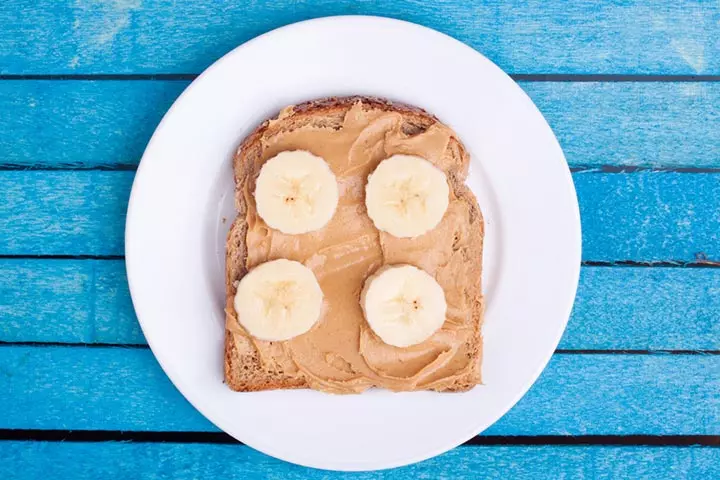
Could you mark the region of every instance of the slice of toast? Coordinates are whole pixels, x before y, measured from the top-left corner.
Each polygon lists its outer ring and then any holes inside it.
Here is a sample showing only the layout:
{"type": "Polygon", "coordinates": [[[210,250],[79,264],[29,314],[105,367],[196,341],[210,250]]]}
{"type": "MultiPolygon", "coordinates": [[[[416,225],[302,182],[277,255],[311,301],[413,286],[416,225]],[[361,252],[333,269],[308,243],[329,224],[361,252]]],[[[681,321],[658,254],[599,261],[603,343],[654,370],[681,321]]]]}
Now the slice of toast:
{"type": "MultiPolygon", "coordinates": [[[[224,356],[225,383],[235,391],[254,391],[272,389],[307,388],[311,386],[306,377],[296,371],[289,372],[277,363],[264,360],[252,338],[245,334],[237,319],[233,304],[237,283],[248,272],[247,218],[248,207],[245,189],[249,184],[253,185],[258,173],[257,165],[261,163],[265,144],[273,136],[301,129],[325,129],[338,130],[342,128],[345,116],[359,101],[364,111],[392,112],[402,115],[402,133],[409,138],[425,132],[434,125],[444,126],[432,115],[418,108],[370,97],[344,97],[323,99],[289,107],[283,110],[278,118],[266,121],[251,133],[240,145],[234,158],[233,169],[236,186],[235,204],[238,214],[228,235],[226,258],[226,307],[227,325],[224,356]]],[[[437,382],[413,389],[428,389],[440,391],[465,391],[480,383],[480,367],[482,352],[481,328],[483,308],[481,289],[481,273],[483,238],[483,220],[476,199],[464,183],[468,172],[470,156],[454,132],[447,144],[445,155],[449,160],[445,169],[453,198],[462,202],[466,214],[464,224],[455,236],[462,234],[463,242],[456,238],[445,239],[468,265],[458,286],[467,297],[469,306],[465,323],[472,331],[461,352],[468,357],[468,367],[448,383],[437,382]]]]}

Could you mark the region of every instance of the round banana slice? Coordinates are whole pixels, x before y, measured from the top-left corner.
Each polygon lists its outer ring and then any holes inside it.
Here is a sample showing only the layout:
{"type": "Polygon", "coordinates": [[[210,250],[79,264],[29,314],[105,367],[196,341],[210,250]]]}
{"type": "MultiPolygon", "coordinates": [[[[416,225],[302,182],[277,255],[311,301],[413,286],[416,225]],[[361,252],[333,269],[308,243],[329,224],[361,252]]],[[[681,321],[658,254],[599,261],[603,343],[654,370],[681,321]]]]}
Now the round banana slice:
{"type": "Polygon", "coordinates": [[[423,158],[409,155],[394,155],[380,163],[368,179],[366,190],[366,205],[368,214],[378,229],[387,232],[396,237],[406,238],[418,236],[431,230],[439,224],[449,204],[449,187],[444,172],[423,158]]]}
{"type": "Polygon", "coordinates": [[[338,188],[336,178],[328,165],[323,159],[305,151],[285,151],[266,161],[261,170],[256,183],[255,197],[258,213],[269,226],[287,234],[301,234],[320,229],[328,223],[334,214],[338,201],[338,188]]]}
{"type": "Polygon", "coordinates": [[[447,307],[443,289],[432,276],[419,268],[409,265],[395,265],[381,268],[377,273],[366,280],[361,296],[361,303],[367,322],[376,334],[387,344],[399,347],[406,347],[420,343],[432,336],[445,322],[447,307]]]}
{"type": "Polygon", "coordinates": [[[323,293],[312,271],[299,262],[282,259],[262,263],[249,272],[240,280],[234,300],[234,305],[240,323],[252,336],[262,340],[273,341],[284,341],[309,331],[321,316],[323,293]]]}

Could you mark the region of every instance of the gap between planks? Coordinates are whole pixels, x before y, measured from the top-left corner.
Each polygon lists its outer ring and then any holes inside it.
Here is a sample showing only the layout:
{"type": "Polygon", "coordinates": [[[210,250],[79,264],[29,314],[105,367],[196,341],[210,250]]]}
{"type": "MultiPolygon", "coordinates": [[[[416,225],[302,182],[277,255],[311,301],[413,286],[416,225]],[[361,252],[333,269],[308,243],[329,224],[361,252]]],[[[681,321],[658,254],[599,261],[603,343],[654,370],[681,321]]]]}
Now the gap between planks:
{"type": "MultiPolygon", "coordinates": [[[[566,355],[720,355],[720,350],[670,350],[664,349],[652,350],[630,349],[556,349],[553,354],[566,355]]],[[[79,348],[109,348],[132,349],[149,349],[148,344],[133,344],[94,343],[43,342],[28,341],[24,342],[10,342],[0,341],[0,348],[5,347],[32,346],[30,347],[56,347],[79,348]]]]}
{"type": "MultiPolygon", "coordinates": [[[[711,260],[698,256],[695,261],[691,262],[677,260],[673,260],[650,262],[646,262],[629,260],[607,261],[597,261],[587,260],[581,262],[581,266],[590,267],[633,267],[656,268],[720,268],[720,262],[711,260]]],[[[125,255],[10,255],[0,254],[0,260],[110,260],[125,260],[125,255]]]]}
{"type": "MultiPolygon", "coordinates": [[[[590,173],[611,174],[615,173],[622,174],[642,172],[669,173],[700,174],[716,174],[720,173],[720,167],[687,167],[665,166],[611,165],[576,165],[569,168],[571,173],[590,173]]],[[[138,164],[126,164],[122,163],[109,165],[76,165],[60,164],[57,166],[40,166],[36,167],[28,165],[9,163],[4,164],[0,162],[0,171],[23,171],[42,172],[46,171],[50,172],[75,171],[136,171],[138,168],[138,164]]]]}
{"type": "MultiPolygon", "coordinates": [[[[88,442],[107,442],[116,441],[140,443],[176,443],[243,444],[226,433],[220,432],[141,431],[75,430],[0,429],[0,441],[88,442]]],[[[720,447],[720,436],[708,435],[592,435],[570,436],[553,435],[533,436],[487,436],[479,435],[465,442],[462,446],[487,446],[510,445],[527,446],[558,445],[627,446],[666,446],[670,447],[699,446],[720,447]]]]}
{"type": "MultiPolygon", "coordinates": [[[[511,73],[509,75],[514,81],[535,82],[711,82],[720,81],[720,75],[672,75],[650,74],[534,74],[511,73]]],[[[187,73],[167,74],[158,73],[154,74],[6,74],[0,75],[0,80],[75,80],[79,81],[116,80],[161,80],[166,81],[171,80],[186,81],[195,79],[200,75],[195,73],[187,73]]]]}

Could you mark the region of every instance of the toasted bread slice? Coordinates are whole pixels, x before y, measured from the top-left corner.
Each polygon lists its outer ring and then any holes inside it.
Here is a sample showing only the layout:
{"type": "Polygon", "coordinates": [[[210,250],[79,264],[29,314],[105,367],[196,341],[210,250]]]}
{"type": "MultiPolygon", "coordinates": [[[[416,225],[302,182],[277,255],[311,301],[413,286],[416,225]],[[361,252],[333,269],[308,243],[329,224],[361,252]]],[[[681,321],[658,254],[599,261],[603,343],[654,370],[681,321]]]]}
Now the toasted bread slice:
{"type": "MultiPolygon", "coordinates": [[[[247,272],[248,249],[246,239],[248,228],[246,217],[248,207],[242,189],[250,177],[258,175],[253,167],[263,155],[263,141],[273,135],[298,129],[341,129],[346,113],[360,101],[363,109],[402,114],[402,133],[409,136],[420,134],[439,121],[432,115],[418,108],[370,97],[344,97],[323,99],[289,107],[276,119],[267,120],[251,133],[240,145],[234,158],[233,168],[236,185],[235,203],[238,214],[228,235],[226,258],[226,312],[228,325],[239,326],[233,304],[237,283],[247,272]]],[[[482,352],[481,328],[483,309],[481,290],[481,272],[483,241],[483,220],[477,201],[465,184],[470,159],[469,155],[457,136],[453,134],[445,152],[453,159],[446,173],[452,194],[466,205],[469,213],[467,223],[464,228],[471,240],[462,246],[462,257],[474,265],[464,280],[463,288],[470,298],[469,322],[473,329],[471,337],[463,349],[473,365],[451,383],[440,386],[428,385],[425,389],[444,391],[465,391],[480,383],[480,367],[482,352]]],[[[291,374],[264,361],[249,336],[239,334],[228,329],[226,333],[224,360],[225,381],[230,388],[237,391],[255,391],[273,389],[306,388],[311,386],[303,375],[291,374]]]]}

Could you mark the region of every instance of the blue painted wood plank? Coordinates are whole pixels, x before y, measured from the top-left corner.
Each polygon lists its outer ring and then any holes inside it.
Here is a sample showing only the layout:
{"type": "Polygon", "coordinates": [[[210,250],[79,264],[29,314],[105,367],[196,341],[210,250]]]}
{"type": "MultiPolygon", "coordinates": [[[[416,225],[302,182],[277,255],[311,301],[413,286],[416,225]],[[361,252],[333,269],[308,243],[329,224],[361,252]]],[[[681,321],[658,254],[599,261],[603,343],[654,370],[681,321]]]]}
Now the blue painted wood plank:
{"type": "MultiPolygon", "coordinates": [[[[520,82],[521,87],[531,96],[550,123],[559,139],[571,166],[626,165],[703,168],[720,168],[720,112],[716,107],[720,102],[720,83],[533,82],[520,82]]],[[[43,167],[111,167],[137,164],[148,140],[164,112],[187,85],[188,81],[0,81],[0,122],[4,127],[4,135],[0,136],[0,165],[43,167]]]]}
{"type": "Polygon", "coordinates": [[[691,261],[702,259],[720,259],[720,174],[686,174],[646,172],[639,174],[597,174],[589,172],[582,172],[572,175],[579,199],[583,238],[583,259],[589,260],[611,261],[621,259],[652,261],[672,260],[691,261]]]}
{"type": "MultiPolygon", "coordinates": [[[[583,267],[574,310],[567,330],[558,348],[571,350],[720,350],[720,269],[676,268],[631,268],[583,267]]],[[[85,260],[1,259],[0,267],[0,342],[41,342],[64,343],[146,344],[132,308],[123,260],[85,260]]]]}
{"type": "Polygon", "coordinates": [[[650,478],[702,480],[720,477],[720,448],[685,447],[513,446],[492,446],[460,447],[438,457],[410,466],[378,472],[346,473],[320,471],[286,463],[267,456],[241,445],[177,444],[168,443],[154,444],[112,442],[97,443],[25,442],[0,442],[0,473],[4,478],[33,479],[50,477],[95,480],[109,475],[119,478],[186,479],[209,478],[236,479],[305,479],[310,480],[345,479],[368,480],[392,478],[449,479],[505,478],[535,480],[566,478],[577,480],[589,479],[650,478]]]}
{"type": "MultiPolygon", "coordinates": [[[[720,435],[720,355],[610,355],[556,354],[532,390],[504,417],[486,432],[492,435],[540,435],[629,434],[668,435],[720,435]]],[[[0,350],[0,391],[10,393],[0,397],[0,428],[21,429],[56,429],[192,431],[217,431],[214,427],[190,406],[171,384],[147,349],[108,347],[54,347],[2,346],[0,350]]]]}
{"type": "Polygon", "coordinates": [[[572,316],[559,347],[560,349],[601,350],[720,350],[720,269],[708,268],[630,268],[583,267],[572,316]]]}
{"type": "Polygon", "coordinates": [[[115,344],[146,344],[135,315],[129,293],[123,260],[67,260],[1,259],[0,267],[0,342],[102,343],[115,344]]]}
{"type": "Polygon", "coordinates": [[[4,133],[0,138],[0,164],[12,166],[57,167],[116,167],[122,165],[137,165],[145,147],[162,116],[189,82],[121,81],[45,81],[0,81],[0,122],[4,127],[4,133]]]}
{"type": "MultiPolygon", "coordinates": [[[[583,259],[590,261],[695,261],[698,257],[720,261],[720,174],[643,173],[607,174],[582,171],[573,175],[578,194],[583,225],[583,259]]],[[[0,255],[123,255],[123,234],[126,208],[133,172],[120,171],[0,171],[0,255]]]]}
{"type": "Polygon", "coordinates": [[[538,381],[508,415],[486,431],[489,435],[514,435],[523,430],[546,431],[559,435],[590,435],[602,432],[627,435],[644,433],[658,435],[698,433],[716,435],[720,432],[720,356],[670,355],[562,355],[556,354],[538,381]],[[684,402],[691,402],[695,405],[691,407],[684,402]],[[529,427],[525,423],[534,423],[529,427]]]}
{"type": "Polygon", "coordinates": [[[123,233],[128,199],[134,172],[87,172],[65,171],[47,172],[1,171],[0,176],[0,254],[91,255],[118,255],[123,253],[124,247],[123,233]]]}
{"type": "Polygon", "coordinates": [[[720,111],[717,107],[720,103],[720,83],[668,83],[520,82],[522,87],[537,105],[553,129],[571,166],[623,165],[708,168],[720,166],[720,111]]]}
{"type": "Polygon", "coordinates": [[[271,29],[301,20],[331,15],[366,14],[399,18],[431,27],[455,37],[484,53],[503,68],[513,73],[555,73],[718,74],[720,70],[720,46],[717,40],[717,25],[720,20],[720,7],[717,3],[700,0],[676,1],[596,2],[529,1],[513,0],[508,2],[449,0],[430,2],[403,0],[376,2],[369,0],[303,0],[280,2],[269,0],[242,0],[219,5],[209,1],[188,3],[165,0],[157,2],[123,1],[114,2],[40,1],[31,4],[21,0],[7,0],[0,4],[0,74],[121,73],[197,73],[235,46],[271,29]]]}

